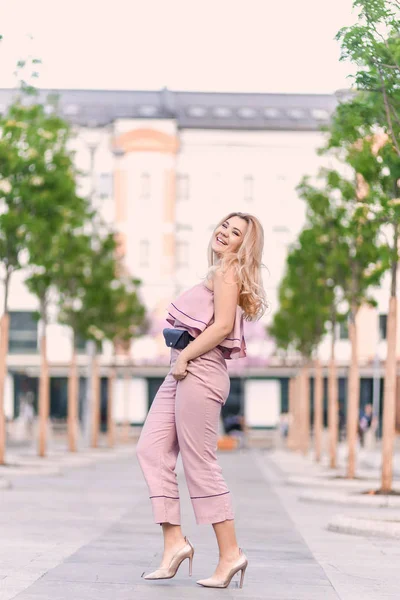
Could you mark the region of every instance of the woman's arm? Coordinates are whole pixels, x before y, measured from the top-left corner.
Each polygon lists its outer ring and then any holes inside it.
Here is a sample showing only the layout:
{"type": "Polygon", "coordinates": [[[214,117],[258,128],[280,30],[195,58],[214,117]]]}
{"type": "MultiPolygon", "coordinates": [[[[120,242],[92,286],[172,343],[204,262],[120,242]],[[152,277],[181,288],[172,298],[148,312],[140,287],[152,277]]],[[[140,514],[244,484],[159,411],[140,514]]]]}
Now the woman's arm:
{"type": "Polygon", "coordinates": [[[233,270],[223,274],[221,271],[217,271],[214,276],[214,323],[208,327],[193,341],[185,348],[181,352],[179,358],[182,361],[188,362],[214,348],[232,331],[234,324],[239,291],[239,285],[234,281],[233,270]]]}

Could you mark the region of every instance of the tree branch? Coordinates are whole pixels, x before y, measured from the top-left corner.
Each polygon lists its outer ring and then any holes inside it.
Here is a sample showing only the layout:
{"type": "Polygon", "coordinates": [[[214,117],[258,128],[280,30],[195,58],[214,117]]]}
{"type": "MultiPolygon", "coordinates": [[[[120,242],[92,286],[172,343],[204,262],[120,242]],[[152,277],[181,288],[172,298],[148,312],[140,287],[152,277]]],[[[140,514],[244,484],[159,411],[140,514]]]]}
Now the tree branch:
{"type": "Polygon", "coordinates": [[[383,76],[380,68],[378,65],[378,71],[381,82],[383,97],[389,133],[392,139],[394,145],[396,149],[398,155],[400,158],[400,148],[395,136],[393,129],[392,121],[390,112],[390,108],[388,100],[387,93],[383,76]]]}
{"type": "MultiPolygon", "coordinates": [[[[385,65],[381,65],[383,66],[395,69],[400,72],[400,66],[398,65],[385,37],[377,30],[375,23],[371,19],[368,10],[365,5],[364,9],[367,22],[374,32],[380,38],[391,57],[394,63],[394,66],[385,65]]],[[[379,71],[381,66],[374,61],[379,71]]]]}
{"type": "Polygon", "coordinates": [[[396,110],[392,103],[388,100],[388,104],[390,109],[391,109],[393,117],[397,124],[400,126],[400,119],[399,115],[398,115],[396,110]]]}

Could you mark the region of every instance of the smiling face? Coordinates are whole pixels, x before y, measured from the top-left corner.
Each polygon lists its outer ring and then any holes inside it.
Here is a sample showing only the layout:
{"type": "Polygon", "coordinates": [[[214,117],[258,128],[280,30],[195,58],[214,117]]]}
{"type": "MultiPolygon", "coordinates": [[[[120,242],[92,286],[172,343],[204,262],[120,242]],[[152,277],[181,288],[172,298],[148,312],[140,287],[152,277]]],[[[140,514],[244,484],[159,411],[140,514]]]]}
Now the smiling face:
{"type": "Polygon", "coordinates": [[[227,252],[234,252],[238,250],[244,238],[248,225],[246,221],[240,217],[234,216],[226,220],[221,225],[217,227],[213,235],[212,244],[212,248],[217,255],[222,255],[227,252]]]}

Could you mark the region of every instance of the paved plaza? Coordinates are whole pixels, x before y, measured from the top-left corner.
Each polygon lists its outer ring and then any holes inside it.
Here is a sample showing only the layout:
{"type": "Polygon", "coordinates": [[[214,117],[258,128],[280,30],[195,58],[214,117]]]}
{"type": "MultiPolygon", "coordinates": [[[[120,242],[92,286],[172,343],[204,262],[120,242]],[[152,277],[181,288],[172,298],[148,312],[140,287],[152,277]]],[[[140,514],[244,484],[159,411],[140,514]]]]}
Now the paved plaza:
{"type": "Polygon", "coordinates": [[[0,600],[99,600],[227,598],[282,600],[380,600],[399,598],[398,568],[400,563],[400,540],[378,537],[362,537],[327,531],[327,523],[335,513],[354,514],[355,507],[310,503],[299,500],[299,489],[286,483],[288,472],[303,460],[304,471],[309,471],[304,460],[286,453],[252,449],[220,454],[220,461],[229,486],[234,496],[239,540],[249,559],[243,590],[238,588],[238,576],[225,590],[205,589],[196,585],[196,579],[211,576],[217,560],[217,547],[211,526],[196,526],[183,477],[182,466],[178,462],[178,477],[181,491],[184,531],[195,547],[192,579],[188,575],[188,561],[184,562],[174,579],[157,582],[144,581],[141,575],[158,567],[162,547],[161,528],[153,524],[147,491],[132,446],[111,450],[101,449],[75,457],[54,453],[43,461],[33,460],[29,474],[5,467],[0,473],[0,481],[9,480],[11,487],[0,490],[0,600]],[[42,474],[34,467],[38,463],[52,467],[42,474]]]}

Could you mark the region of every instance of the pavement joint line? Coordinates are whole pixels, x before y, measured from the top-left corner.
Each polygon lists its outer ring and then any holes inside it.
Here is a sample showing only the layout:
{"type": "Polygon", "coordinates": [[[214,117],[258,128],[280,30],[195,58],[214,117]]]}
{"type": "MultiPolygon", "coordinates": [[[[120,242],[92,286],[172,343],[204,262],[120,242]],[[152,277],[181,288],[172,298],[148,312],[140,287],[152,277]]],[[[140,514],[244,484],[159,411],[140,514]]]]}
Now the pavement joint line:
{"type": "Polygon", "coordinates": [[[12,487],[12,483],[8,480],[0,477],[0,489],[9,489],[12,487]]]}

